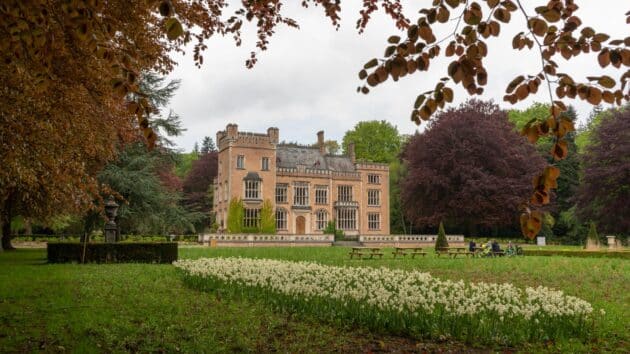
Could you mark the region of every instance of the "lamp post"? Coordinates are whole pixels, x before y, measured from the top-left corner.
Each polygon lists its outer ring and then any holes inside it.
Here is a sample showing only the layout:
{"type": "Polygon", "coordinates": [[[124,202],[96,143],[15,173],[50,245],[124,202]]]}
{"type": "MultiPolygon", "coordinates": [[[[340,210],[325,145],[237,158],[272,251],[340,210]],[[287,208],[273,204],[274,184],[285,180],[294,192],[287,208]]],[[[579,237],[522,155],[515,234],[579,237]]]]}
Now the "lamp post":
{"type": "Polygon", "coordinates": [[[113,243],[118,240],[117,233],[117,226],[115,222],[115,219],[119,205],[114,200],[113,196],[110,196],[105,204],[105,213],[108,220],[105,224],[105,243],[113,243]]]}

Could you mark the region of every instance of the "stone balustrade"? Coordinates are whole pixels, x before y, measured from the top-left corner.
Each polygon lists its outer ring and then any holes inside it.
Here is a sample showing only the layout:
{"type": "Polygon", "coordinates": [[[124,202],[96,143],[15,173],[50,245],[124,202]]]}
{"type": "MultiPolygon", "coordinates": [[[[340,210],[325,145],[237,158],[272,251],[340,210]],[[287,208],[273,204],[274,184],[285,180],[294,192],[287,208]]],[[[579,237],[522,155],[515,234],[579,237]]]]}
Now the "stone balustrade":
{"type": "Polygon", "coordinates": [[[334,241],[334,235],[320,234],[299,235],[263,234],[205,234],[199,236],[199,243],[206,244],[211,244],[213,239],[218,246],[239,247],[270,246],[331,246],[334,241]]]}
{"type": "MultiPolygon", "coordinates": [[[[389,246],[393,247],[402,245],[415,246],[431,246],[435,244],[438,235],[364,235],[359,237],[359,242],[360,242],[367,246],[389,246]]],[[[464,246],[464,235],[447,235],[446,237],[450,246],[464,246]]]]}

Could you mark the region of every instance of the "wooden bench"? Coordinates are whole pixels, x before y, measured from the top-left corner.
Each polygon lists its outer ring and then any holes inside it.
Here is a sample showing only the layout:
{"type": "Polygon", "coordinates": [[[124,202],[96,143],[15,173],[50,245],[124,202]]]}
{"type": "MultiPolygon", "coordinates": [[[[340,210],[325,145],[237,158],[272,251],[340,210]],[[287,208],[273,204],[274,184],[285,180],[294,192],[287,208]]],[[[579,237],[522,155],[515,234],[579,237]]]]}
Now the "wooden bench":
{"type": "Polygon", "coordinates": [[[403,257],[409,254],[411,254],[414,259],[416,255],[420,255],[425,256],[426,252],[422,251],[422,247],[394,247],[395,251],[391,253],[393,254],[395,259],[398,255],[404,256],[403,257]]]}
{"type": "Polygon", "coordinates": [[[365,256],[369,256],[370,260],[371,259],[377,256],[380,258],[385,254],[381,252],[380,253],[381,249],[380,248],[372,247],[353,247],[351,252],[349,252],[350,258],[351,259],[355,256],[356,256],[361,259],[365,256]]]}
{"type": "Polygon", "coordinates": [[[495,257],[500,257],[505,256],[505,252],[503,251],[494,251],[490,253],[495,257]]]}

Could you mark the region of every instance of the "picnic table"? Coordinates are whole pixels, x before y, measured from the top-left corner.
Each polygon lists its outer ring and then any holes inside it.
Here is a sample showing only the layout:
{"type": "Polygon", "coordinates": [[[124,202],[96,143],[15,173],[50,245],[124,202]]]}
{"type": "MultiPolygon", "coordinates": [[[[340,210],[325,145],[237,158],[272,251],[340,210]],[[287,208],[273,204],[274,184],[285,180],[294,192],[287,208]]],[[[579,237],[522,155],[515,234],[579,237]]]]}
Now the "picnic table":
{"type": "Polygon", "coordinates": [[[393,253],[395,259],[399,255],[404,257],[405,256],[409,254],[411,254],[414,259],[416,255],[420,255],[425,256],[426,254],[427,253],[422,250],[422,247],[394,247],[394,252],[391,252],[393,253]]]}
{"type": "Polygon", "coordinates": [[[349,254],[351,259],[356,256],[357,257],[363,260],[363,256],[369,257],[371,259],[377,256],[382,259],[383,254],[382,249],[379,247],[352,247],[352,251],[349,254]]]}

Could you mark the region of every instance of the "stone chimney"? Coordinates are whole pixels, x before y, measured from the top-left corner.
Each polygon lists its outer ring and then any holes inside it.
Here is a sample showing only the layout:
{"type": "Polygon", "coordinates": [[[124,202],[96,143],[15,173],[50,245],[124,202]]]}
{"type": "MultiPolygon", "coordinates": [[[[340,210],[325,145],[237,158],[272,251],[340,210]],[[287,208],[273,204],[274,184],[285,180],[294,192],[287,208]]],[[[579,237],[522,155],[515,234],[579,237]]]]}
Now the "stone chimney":
{"type": "Polygon", "coordinates": [[[348,154],[353,164],[356,163],[355,146],[356,145],[352,142],[348,144],[348,154]]]}
{"type": "Polygon", "coordinates": [[[279,129],[275,127],[271,127],[267,129],[267,134],[270,139],[271,142],[277,144],[279,141],[279,129]]]}
{"type": "Polygon", "coordinates": [[[326,154],[326,148],[324,142],[324,131],[319,131],[317,134],[317,144],[319,148],[320,154],[326,154]]]}
{"type": "Polygon", "coordinates": [[[238,126],[239,125],[231,123],[233,124],[228,124],[226,128],[227,137],[230,139],[236,139],[238,136],[238,126]]]}

